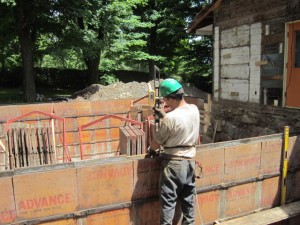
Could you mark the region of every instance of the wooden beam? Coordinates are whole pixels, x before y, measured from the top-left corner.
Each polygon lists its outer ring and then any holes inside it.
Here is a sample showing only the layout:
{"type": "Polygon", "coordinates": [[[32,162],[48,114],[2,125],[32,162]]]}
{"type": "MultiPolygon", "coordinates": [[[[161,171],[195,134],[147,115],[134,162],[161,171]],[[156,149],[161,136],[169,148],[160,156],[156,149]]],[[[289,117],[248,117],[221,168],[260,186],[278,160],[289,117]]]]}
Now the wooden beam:
{"type": "Polygon", "coordinates": [[[216,224],[227,225],[267,225],[286,220],[287,219],[295,216],[300,215],[300,201],[299,201],[292,203],[282,206],[266,210],[256,213],[255,213],[245,216],[227,221],[221,222],[216,222],[216,224]]]}
{"type": "Polygon", "coordinates": [[[222,0],[217,0],[215,3],[208,8],[206,7],[197,14],[190,27],[188,28],[187,33],[192,33],[203,20],[212,12],[221,5],[222,0]]]}
{"type": "Polygon", "coordinates": [[[261,79],[264,80],[283,80],[283,75],[275,75],[271,76],[262,76],[261,79]]]}

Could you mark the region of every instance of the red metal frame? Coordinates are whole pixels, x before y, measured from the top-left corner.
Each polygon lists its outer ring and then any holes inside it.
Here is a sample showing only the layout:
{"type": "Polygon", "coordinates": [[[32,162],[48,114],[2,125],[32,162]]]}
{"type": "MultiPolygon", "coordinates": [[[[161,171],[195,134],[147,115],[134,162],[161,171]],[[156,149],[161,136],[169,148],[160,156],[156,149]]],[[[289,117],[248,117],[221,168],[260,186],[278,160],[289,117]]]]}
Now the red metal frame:
{"type": "Polygon", "coordinates": [[[64,163],[66,158],[68,160],[66,161],[71,161],[71,160],[67,151],[66,138],[66,133],[65,118],[59,117],[54,115],[39,111],[31,111],[33,112],[26,113],[14,118],[7,120],[5,124],[6,133],[9,129],[9,125],[19,120],[34,114],[40,114],[52,118],[50,119],[55,119],[61,121],[63,124],[63,141],[62,139],[63,145],[63,161],[64,163]]]}
{"type": "Polygon", "coordinates": [[[103,120],[112,118],[122,120],[120,121],[125,121],[136,125],[140,125],[140,126],[143,131],[143,123],[138,121],[123,117],[115,115],[109,114],[108,114],[96,120],[86,124],[82,125],[78,127],[79,136],[80,146],[80,150],[81,160],[83,159],[83,155],[82,140],[81,135],[82,130],[99,122],[103,121],[103,120]]]}

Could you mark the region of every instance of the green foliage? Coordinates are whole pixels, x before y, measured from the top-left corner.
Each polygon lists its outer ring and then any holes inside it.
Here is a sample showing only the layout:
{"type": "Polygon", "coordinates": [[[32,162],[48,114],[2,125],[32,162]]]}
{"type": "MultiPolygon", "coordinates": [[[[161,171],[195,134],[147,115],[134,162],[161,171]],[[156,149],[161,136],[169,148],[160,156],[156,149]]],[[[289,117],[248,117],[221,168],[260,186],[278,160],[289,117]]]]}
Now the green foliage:
{"type": "MultiPolygon", "coordinates": [[[[111,72],[115,70],[134,70],[148,72],[148,62],[153,61],[161,69],[161,73],[167,76],[176,77],[190,83],[194,83],[199,87],[204,86],[208,91],[211,84],[212,68],[211,39],[204,37],[198,40],[186,33],[186,28],[188,24],[207,2],[202,0],[81,0],[42,0],[33,2],[32,19],[35,31],[33,36],[34,44],[34,62],[36,67],[67,69],[78,69],[83,70],[88,68],[87,60],[92,59],[99,60],[99,67],[100,71],[106,71],[101,79],[101,83],[107,84],[117,81],[111,72]]],[[[1,0],[0,7],[0,33],[0,66],[5,69],[17,67],[21,65],[20,45],[16,31],[17,26],[14,14],[15,0],[1,0]]]]}
{"type": "Polygon", "coordinates": [[[194,84],[197,87],[207,92],[211,92],[212,86],[212,38],[208,36],[200,37],[191,37],[191,39],[181,41],[181,48],[177,49],[177,56],[174,57],[174,61],[177,66],[176,67],[177,72],[181,75],[183,81],[194,84]]]}
{"type": "Polygon", "coordinates": [[[104,85],[108,85],[119,81],[119,79],[113,74],[106,74],[102,76],[101,75],[100,84],[104,85]]]}

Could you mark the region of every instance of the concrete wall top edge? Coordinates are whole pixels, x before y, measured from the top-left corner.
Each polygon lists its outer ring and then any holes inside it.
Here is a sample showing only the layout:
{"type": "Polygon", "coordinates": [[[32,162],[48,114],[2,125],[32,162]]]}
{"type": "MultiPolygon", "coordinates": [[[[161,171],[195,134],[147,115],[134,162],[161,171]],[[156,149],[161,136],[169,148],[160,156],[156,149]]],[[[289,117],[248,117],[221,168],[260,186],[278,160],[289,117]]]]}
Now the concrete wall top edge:
{"type": "MultiPolygon", "coordinates": [[[[112,164],[132,161],[137,160],[141,160],[146,158],[146,155],[141,155],[126,157],[128,156],[120,156],[87,160],[72,162],[55,164],[32,167],[20,168],[13,170],[0,172],[0,177],[7,177],[15,175],[32,173],[36,173],[49,171],[56,170],[72,168],[78,168],[90,166],[95,165],[99,165],[112,164]]],[[[282,139],[282,134],[281,133],[277,134],[256,137],[236,140],[209,144],[197,145],[197,151],[204,151],[217,148],[222,148],[234,146],[242,144],[256,143],[258,142],[271,140],[282,139]]]]}
{"type": "Polygon", "coordinates": [[[258,142],[276,139],[282,139],[283,135],[282,133],[277,133],[279,134],[275,134],[262,136],[255,137],[242,139],[228,141],[215,143],[212,143],[200,145],[197,146],[197,150],[199,151],[216,148],[223,148],[237,145],[241,144],[245,144],[258,142]]]}

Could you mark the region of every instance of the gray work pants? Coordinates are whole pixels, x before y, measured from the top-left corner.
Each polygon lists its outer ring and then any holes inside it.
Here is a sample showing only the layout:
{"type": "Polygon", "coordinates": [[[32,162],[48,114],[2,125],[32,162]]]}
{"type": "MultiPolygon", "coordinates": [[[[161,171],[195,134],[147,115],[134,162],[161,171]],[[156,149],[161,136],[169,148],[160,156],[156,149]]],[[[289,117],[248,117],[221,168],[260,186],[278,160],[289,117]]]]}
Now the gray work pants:
{"type": "Polygon", "coordinates": [[[160,201],[161,205],[160,218],[160,225],[172,225],[172,221],[174,217],[175,212],[175,208],[177,200],[181,200],[181,207],[183,215],[182,225],[194,225],[194,204],[195,182],[194,173],[195,165],[195,161],[181,160],[168,160],[164,159],[162,162],[162,165],[160,177],[160,201]]]}

